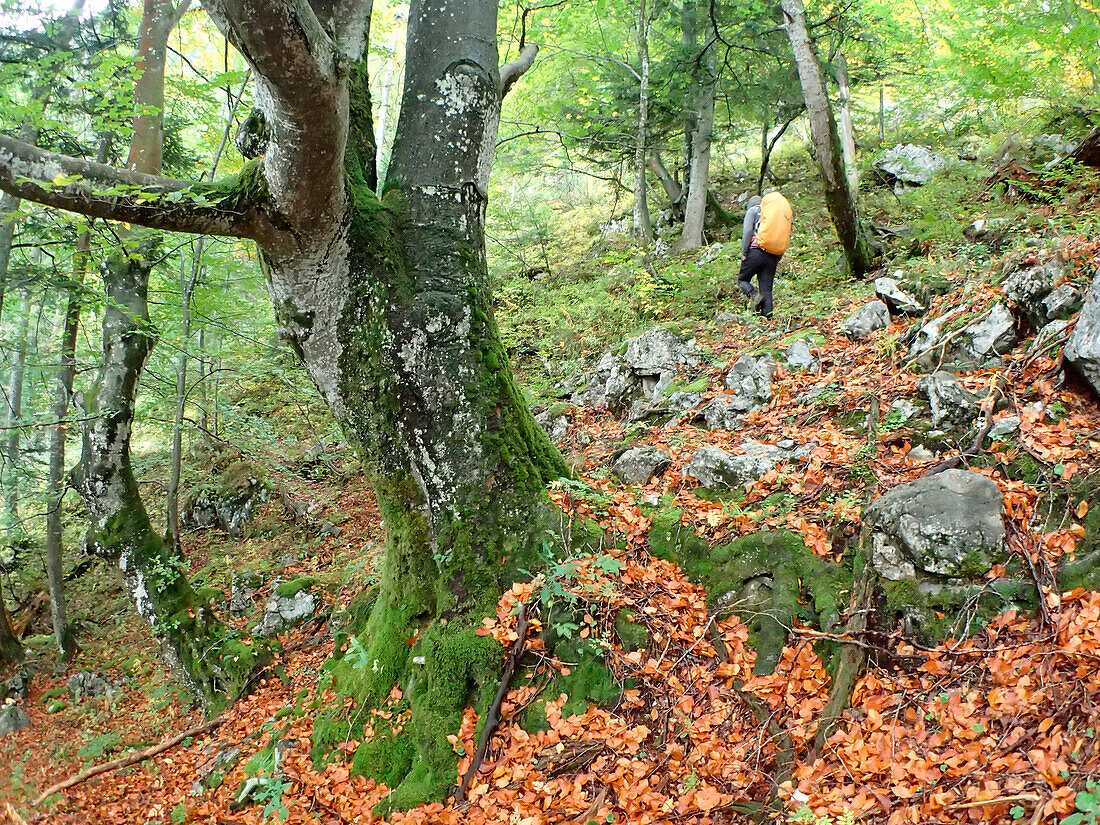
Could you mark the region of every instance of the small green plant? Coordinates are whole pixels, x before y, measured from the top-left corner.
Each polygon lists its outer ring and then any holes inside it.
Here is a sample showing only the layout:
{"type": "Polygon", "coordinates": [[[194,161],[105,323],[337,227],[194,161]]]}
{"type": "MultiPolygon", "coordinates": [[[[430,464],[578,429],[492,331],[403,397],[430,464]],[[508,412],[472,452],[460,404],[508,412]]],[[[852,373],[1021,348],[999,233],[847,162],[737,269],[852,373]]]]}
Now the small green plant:
{"type": "Polygon", "coordinates": [[[89,762],[99,761],[104,755],[117,749],[123,740],[116,731],[109,731],[92,737],[77,750],[77,756],[89,762]]]}
{"type": "Polygon", "coordinates": [[[180,802],[170,811],[170,819],[173,825],[182,825],[186,822],[188,814],[188,808],[184,802],[180,802]]]}
{"type": "Polygon", "coordinates": [[[854,825],[856,816],[854,811],[847,811],[835,819],[827,815],[816,815],[808,806],[804,806],[788,817],[788,822],[792,825],[799,823],[806,825],[854,825]]]}
{"type": "Polygon", "coordinates": [[[1086,783],[1086,789],[1078,792],[1075,798],[1076,811],[1063,819],[1060,825],[1098,825],[1100,821],[1100,783],[1090,778],[1086,783]]]}

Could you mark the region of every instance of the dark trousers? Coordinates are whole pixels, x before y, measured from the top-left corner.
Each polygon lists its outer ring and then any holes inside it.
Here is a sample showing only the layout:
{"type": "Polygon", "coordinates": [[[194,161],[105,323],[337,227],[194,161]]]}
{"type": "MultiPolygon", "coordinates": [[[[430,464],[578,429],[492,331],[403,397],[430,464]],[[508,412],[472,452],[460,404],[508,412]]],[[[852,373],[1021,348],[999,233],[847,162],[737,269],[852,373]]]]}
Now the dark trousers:
{"type": "Polygon", "coordinates": [[[770,317],[773,310],[773,285],[776,269],[781,257],[765,251],[758,247],[752,245],[742,261],[738,277],[738,286],[745,295],[751,297],[754,291],[752,284],[753,275],[757,277],[762,304],[759,308],[760,313],[766,317],[770,317]]]}

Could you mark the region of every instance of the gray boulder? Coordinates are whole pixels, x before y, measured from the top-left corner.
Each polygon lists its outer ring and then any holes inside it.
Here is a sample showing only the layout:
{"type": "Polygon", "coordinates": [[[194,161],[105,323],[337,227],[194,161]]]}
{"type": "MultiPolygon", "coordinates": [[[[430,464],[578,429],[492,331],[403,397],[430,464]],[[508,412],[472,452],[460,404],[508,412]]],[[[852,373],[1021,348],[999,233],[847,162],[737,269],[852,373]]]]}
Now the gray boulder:
{"type": "Polygon", "coordinates": [[[890,322],[889,310],[886,304],[881,301],[876,300],[868,303],[854,311],[846,318],[841,327],[841,332],[853,340],[860,340],[866,338],[875,331],[887,327],[890,322]]]}
{"type": "Polygon", "coordinates": [[[772,397],[771,386],[777,364],[769,354],[756,357],[746,354],[738,359],[726,374],[725,381],[726,388],[734,392],[730,403],[743,412],[747,412],[770,401],[772,397]]]}
{"type": "Polygon", "coordinates": [[[790,344],[784,352],[784,359],[790,369],[800,371],[814,371],[818,369],[819,363],[813,353],[809,343],[806,339],[797,339],[790,344]]]}
{"type": "Polygon", "coordinates": [[[683,471],[683,475],[697,479],[703,488],[739,487],[761,478],[777,465],[789,457],[790,453],[776,446],[767,445],[752,441],[746,441],[741,446],[742,454],[734,455],[713,446],[702,446],[697,449],[683,471]]]}
{"type": "Polygon", "coordinates": [[[236,617],[245,615],[251,611],[253,606],[252,599],[263,583],[263,578],[258,572],[247,569],[239,571],[234,571],[231,578],[231,586],[228,607],[230,614],[236,617]]]}
{"type": "Polygon", "coordinates": [[[1042,300],[1047,319],[1052,320],[1067,320],[1082,307],[1083,300],[1081,293],[1073,286],[1069,284],[1061,284],[1042,300]]]}
{"type": "Polygon", "coordinates": [[[25,699],[28,694],[34,674],[34,666],[28,663],[14,673],[4,684],[3,694],[0,694],[0,699],[7,697],[18,699],[25,699]]]}
{"type": "Polygon", "coordinates": [[[1054,291],[1057,283],[1065,274],[1065,266],[1059,259],[1055,258],[1045,264],[1015,271],[1009,274],[1001,285],[1002,290],[1007,298],[1013,302],[1036,326],[1040,326],[1048,320],[1047,309],[1044,302],[1048,295],[1054,291]]]}
{"type": "Polygon", "coordinates": [[[1100,274],[1096,274],[1088,291],[1074,330],[1067,341],[1064,352],[1066,360],[1091,386],[1096,393],[1100,394],[1100,274]]]}
{"type": "Polygon", "coordinates": [[[707,429],[717,429],[734,430],[740,427],[746,413],[739,400],[732,396],[724,395],[713,399],[700,411],[699,415],[707,429]]]}
{"type": "Polygon", "coordinates": [[[909,354],[914,363],[926,366],[931,366],[930,362],[934,356],[936,348],[940,345],[943,339],[941,328],[946,317],[942,316],[925,322],[917,331],[910,345],[909,354]]]}
{"type": "Polygon", "coordinates": [[[318,605],[317,597],[305,587],[294,592],[278,592],[285,587],[277,579],[273,586],[271,596],[266,604],[263,620],[251,630],[253,635],[269,637],[282,632],[303,622],[312,617],[318,605]]]}
{"type": "Polygon", "coordinates": [[[30,726],[31,720],[24,710],[17,704],[4,704],[0,709],[0,736],[11,734],[30,726]]]}
{"type": "Polygon", "coordinates": [[[897,145],[883,154],[874,164],[880,178],[886,183],[894,186],[895,191],[911,186],[918,186],[928,182],[934,174],[947,165],[947,161],[925,147],[912,144],[897,145]]]}
{"type": "MultiPolygon", "coordinates": [[[[1051,345],[1054,341],[1060,339],[1062,335],[1069,323],[1064,320],[1055,320],[1043,326],[1039,331],[1028,348],[1028,355],[1033,354],[1051,345]]],[[[1058,352],[1055,348],[1054,353],[1058,352]]]]}
{"type": "Polygon", "coordinates": [[[1010,437],[1014,434],[1019,431],[1021,422],[1019,416],[1005,416],[994,423],[990,430],[989,437],[995,440],[1004,440],[1010,437]]]}
{"type": "Polygon", "coordinates": [[[105,678],[101,674],[90,672],[79,672],[70,677],[67,683],[68,692],[74,701],[80,701],[84,698],[99,696],[107,693],[110,687],[105,678]]]}
{"type": "Polygon", "coordinates": [[[667,451],[650,446],[627,449],[613,462],[611,469],[612,473],[624,483],[645,485],[656,475],[664,471],[671,463],[671,456],[667,451]]]}
{"type": "Polygon", "coordinates": [[[904,289],[897,279],[892,277],[880,277],[875,279],[874,286],[877,297],[887,304],[890,311],[897,314],[916,315],[923,314],[927,309],[920,301],[904,289]]]}
{"type": "Polygon", "coordinates": [[[942,576],[976,578],[984,574],[1001,554],[1005,538],[1002,516],[1002,496],[996,485],[985,477],[970,471],[953,469],[894,488],[864,508],[864,520],[872,529],[872,565],[883,577],[896,581],[915,577],[918,571],[942,576]]]}
{"type": "Polygon", "coordinates": [[[555,404],[535,416],[535,420],[543,429],[555,444],[561,444],[567,435],[571,421],[572,407],[564,407],[559,404],[555,404]]]}
{"type": "Polygon", "coordinates": [[[689,368],[697,366],[702,362],[694,341],[688,341],[668,330],[656,329],[628,340],[622,360],[628,369],[637,376],[659,376],[665,372],[675,372],[681,368],[689,368]]]}
{"type": "Polygon", "coordinates": [[[920,406],[905,398],[898,398],[891,405],[886,416],[886,421],[892,424],[903,424],[920,416],[922,410],[920,406]]]}
{"type": "Polygon", "coordinates": [[[994,305],[986,317],[966,328],[964,334],[969,340],[967,347],[968,353],[981,363],[1008,353],[1019,341],[1014,317],[1005,304],[1000,302],[994,305]]]}
{"type": "Polygon", "coordinates": [[[979,400],[962,385],[954,374],[941,370],[925,377],[918,383],[918,390],[928,399],[931,406],[932,425],[939,428],[942,424],[965,425],[975,420],[979,412],[979,400]]]}

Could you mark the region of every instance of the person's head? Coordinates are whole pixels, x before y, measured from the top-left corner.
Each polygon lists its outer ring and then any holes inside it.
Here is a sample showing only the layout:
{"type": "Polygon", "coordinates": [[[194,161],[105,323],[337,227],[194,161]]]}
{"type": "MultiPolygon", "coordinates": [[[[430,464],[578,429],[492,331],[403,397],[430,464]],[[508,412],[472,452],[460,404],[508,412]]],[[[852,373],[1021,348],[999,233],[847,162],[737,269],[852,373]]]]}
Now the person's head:
{"type": "Polygon", "coordinates": [[[747,208],[750,209],[757,206],[761,204],[762,200],[761,196],[757,195],[753,195],[747,202],[747,208]]]}

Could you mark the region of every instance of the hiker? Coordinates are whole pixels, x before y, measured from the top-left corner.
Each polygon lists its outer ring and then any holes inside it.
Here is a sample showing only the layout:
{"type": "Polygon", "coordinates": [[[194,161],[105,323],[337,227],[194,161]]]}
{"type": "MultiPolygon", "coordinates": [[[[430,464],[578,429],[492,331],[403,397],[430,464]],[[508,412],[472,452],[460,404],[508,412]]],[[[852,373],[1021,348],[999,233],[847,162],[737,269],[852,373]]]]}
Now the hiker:
{"type": "Polygon", "coordinates": [[[743,259],[738,277],[738,286],[749,299],[752,308],[767,318],[771,317],[773,306],[772,287],[777,266],[788,246],[793,214],[792,209],[786,198],[777,191],[772,190],[762,197],[756,196],[750,198],[743,225],[742,242],[743,259]],[[753,275],[757,276],[758,290],[752,283],[753,275]]]}

